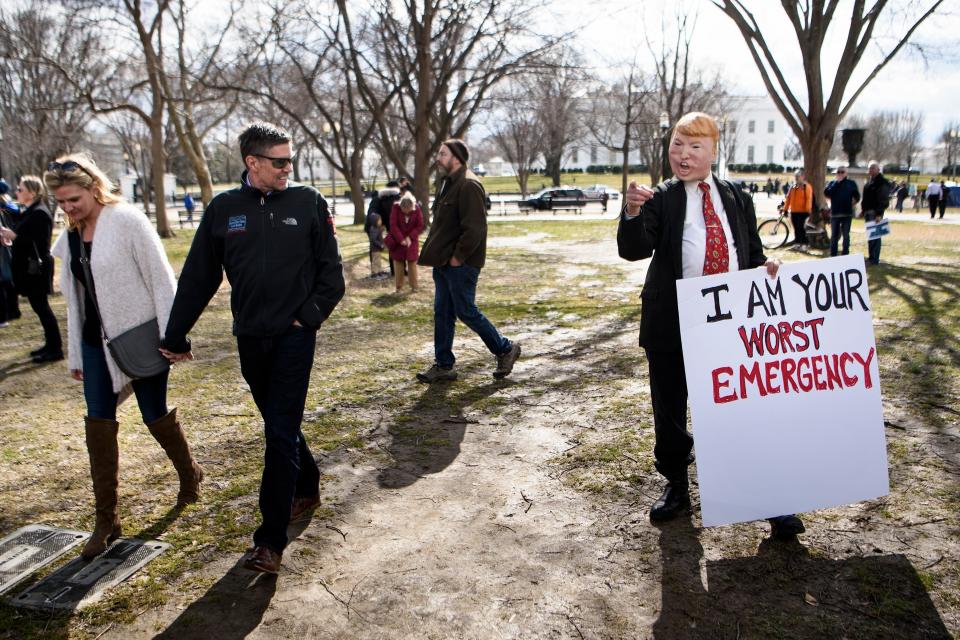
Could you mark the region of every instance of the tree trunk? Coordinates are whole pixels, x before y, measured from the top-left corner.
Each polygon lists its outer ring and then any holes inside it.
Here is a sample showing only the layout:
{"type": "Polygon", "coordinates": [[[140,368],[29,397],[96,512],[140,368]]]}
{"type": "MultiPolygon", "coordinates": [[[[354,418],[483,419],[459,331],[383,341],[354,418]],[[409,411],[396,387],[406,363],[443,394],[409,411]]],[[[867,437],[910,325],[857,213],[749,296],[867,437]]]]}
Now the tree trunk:
{"type": "Polygon", "coordinates": [[[151,126],[151,136],[152,186],[155,197],[155,209],[158,235],[162,238],[169,238],[175,235],[169,224],[167,217],[164,187],[165,164],[164,159],[162,114],[163,107],[162,102],[158,96],[159,113],[151,126]]]}
{"type": "Polygon", "coordinates": [[[629,164],[630,142],[630,128],[628,124],[625,128],[622,146],[623,157],[622,166],[622,171],[621,190],[622,198],[626,194],[629,178],[629,164]]]}
{"type": "Polygon", "coordinates": [[[366,213],[364,203],[364,196],[362,180],[362,155],[358,153],[354,153],[350,159],[351,169],[349,175],[345,176],[351,192],[351,199],[354,209],[354,224],[364,224],[366,213]]]}
{"type": "Polygon", "coordinates": [[[545,159],[545,172],[551,179],[553,187],[560,187],[560,169],[561,159],[557,157],[549,157],[545,159]]]}
{"type": "Polygon", "coordinates": [[[527,198],[529,192],[528,190],[529,170],[525,169],[522,169],[517,171],[517,178],[519,185],[521,193],[521,197],[525,199],[527,198]]]}
{"type": "Polygon", "coordinates": [[[804,168],[808,183],[812,185],[813,191],[814,207],[815,211],[825,206],[824,190],[826,185],[826,166],[831,145],[831,140],[815,135],[813,136],[805,136],[799,140],[804,158],[804,168]]]}

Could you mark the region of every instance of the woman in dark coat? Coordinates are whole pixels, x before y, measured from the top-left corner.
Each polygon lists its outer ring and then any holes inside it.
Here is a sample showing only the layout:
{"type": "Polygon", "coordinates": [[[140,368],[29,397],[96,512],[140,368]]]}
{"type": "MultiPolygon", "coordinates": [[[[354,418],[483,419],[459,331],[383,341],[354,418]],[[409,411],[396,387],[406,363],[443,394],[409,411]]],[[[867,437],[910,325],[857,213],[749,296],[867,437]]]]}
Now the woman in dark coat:
{"type": "Polygon", "coordinates": [[[21,178],[17,192],[17,200],[26,209],[12,229],[6,228],[0,231],[5,239],[12,241],[12,267],[14,283],[19,294],[25,296],[39,319],[44,330],[45,344],[30,353],[35,363],[59,361],[63,359],[62,340],[57,321],[48,300],[53,261],[50,251],[53,221],[44,201],[47,192],[40,177],[27,175],[21,178]]]}
{"type": "Polygon", "coordinates": [[[416,292],[418,288],[417,267],[417,260],[419,256],[419,235],[424,229],[424,222],[421,208],[411,192],[406,192],[392,208],[390,215],[390,223],[388,232],[394,241],[390,250],[390,257],[394,266],[396,293],[401,292],[403,284],[405,269],[408,276],[411,290],[416,292]]]}

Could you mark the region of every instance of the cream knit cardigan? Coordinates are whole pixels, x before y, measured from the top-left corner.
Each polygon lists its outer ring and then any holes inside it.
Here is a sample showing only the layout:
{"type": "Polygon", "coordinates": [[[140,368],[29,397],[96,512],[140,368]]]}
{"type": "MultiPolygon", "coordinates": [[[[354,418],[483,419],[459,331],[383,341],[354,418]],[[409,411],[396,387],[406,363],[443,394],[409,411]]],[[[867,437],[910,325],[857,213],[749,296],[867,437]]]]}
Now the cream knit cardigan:
{"type": "MultiPolygon", "coordinates": [[[[170,314],[175,292],[175,278],[158,235],[143,212],[126,203],[104,205],[97,222],[91,254],[91,268],[104,328],[108,336],[112,338],[153,318],[157,318],[162,338],[170,314]]],[[[74,277],[70,267],[70,253],[67,228],[59,234],[51,253],[60,259],[61,271],[60,286],[67,303],[68,353],[67,363],[70,370],[82,370],[81,342],[84,313],[84,293],[81,285],[74,277]]],[[[131,381],[117,366],[104,342],[103,346],[114,392],[119,393],[131,381]]]]}

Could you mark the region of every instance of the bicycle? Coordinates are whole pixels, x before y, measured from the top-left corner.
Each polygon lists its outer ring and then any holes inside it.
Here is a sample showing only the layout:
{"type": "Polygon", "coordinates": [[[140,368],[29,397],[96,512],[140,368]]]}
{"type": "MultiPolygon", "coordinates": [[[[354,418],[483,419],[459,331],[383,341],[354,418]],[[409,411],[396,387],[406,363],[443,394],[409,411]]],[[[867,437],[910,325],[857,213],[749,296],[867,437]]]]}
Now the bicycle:
{"type": "Polygon", "coordinates": [[[778,205],[779,218],[775,219],[769,219],[761,223],[758,227],[758,232],[760,236],[762,244],[765,249],[776,249],[785,246],[789,240],[790,230],[783,202],[778,205]]]}

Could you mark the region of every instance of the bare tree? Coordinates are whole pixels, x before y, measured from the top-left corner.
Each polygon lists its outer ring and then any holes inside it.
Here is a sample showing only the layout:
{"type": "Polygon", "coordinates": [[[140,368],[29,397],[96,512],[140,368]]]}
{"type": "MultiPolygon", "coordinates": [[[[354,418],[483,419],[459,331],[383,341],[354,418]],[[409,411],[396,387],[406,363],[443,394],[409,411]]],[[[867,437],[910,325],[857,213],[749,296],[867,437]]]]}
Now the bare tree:
{"type": "MultiPolygon", "coordinates": [[[[209,81],[215,71],[215,62],[223,51],[225,39],[234,34],[233,19],[242,9],[242,0],[233,1],[227,12],[229,17],[226,24],[212,44],[203,46],[192,57],[188,49],[187,26],[189,11],[184,0],[176,0],[166,7],[171,16],[176,34],[176,64],[172,65],[174,72],[168,72],[162,59],[154,60],[155,75],[163,91],[169,119],[181,148],[192,168],[200,189],[201,199],[206,207],[213,198],[212,180],[206,156],[204,141],[207,135],[233,112],[237,105],[236,94],[228,95],[222,91],[210,91],[209,81]],[[215,105],[215,110],[207,108],[203,114],[198,113],[198,104],[201,110],[205,106],[215,105]]],[[[163,53],[145,45],[143,50],[149,59],[153,54],[158,57],[163,53]]]]}
{"type": "Polygon", "coordinates": [[[891,158],[903,167],[909,170],[921,148],[921,141],[923,130],[923,118],[922,114],[907,109],[895,113],[891,121],[891,139],[893,148],[891,158]]]}
{"type": "MultiPolygon", "coordinates": [[[[595,140],[604,147],[615,150],[622,154],[621,181],[621,192],[626,193],[629,173],[629,156],[638,140],[642,140],[639,129],[644,126],[647,130],[658,122],[656,94],[651,78],[640,70],[636,55],[633,61],[625,65],[627,70],[622,79],[611,86],[601,85],[590,92],[589,98],[590,110],[586,125],[595,140]]],[[[641,152],[643,156],[643,142],[639,142],[641,152]]]]}
{"type": "Polygon", "coordinates": [[[579,53],[568,47],[561,47],[543,58],[537,69],[533,91],[536,98],[537,112],[542,138],[542,149],[546,175],[550,176],[553,186],[560,186],[560,173],[570,145],[584,134],[582,88],[584,81],[584,73],[579,53]]]}
{"type": "Polygon", "coordinates": [[[526,199],[528,192],[528,181],[532,166],[537,162],[542,150],[542,138],[534,101],[527,84],[517,81],[498,94],[494,101],[497,106],[493,113],[495,121],[492,138],[497,148],[514,169],[522,197],[526,199]]]}
{"type": "Polygon", "coordinates": [[[102,62],[103,46],[99,30],[81,28],[79,19],[73,14],[60,15],[47,4],[35,0],[21,9],[13,11],[0,10],[0,130],[4,132],[3,149],[4,170],[8,176],[41,173],[48,162],[60,154],[74,150],[80,142],[92,115],[86,104],[79,102],[66,78],[45,61],[52,58],[74,73],[83,73],[90,79],[104,79],[108,74],[108,65],[102,62]]]}
{"type": "MultiPolygon", "coordinates": [[[[646,36],[647,45],[654,67],[659,93],[659,111],[665,115],[668,124],[673,125],[685,114],[692,111],[703,111],[721,117],[732,110],[737,100],[729,95],[719,75],[705,78],[701,71],[693,67],[690,59],[697,19],[696,12],[691,13],[685,5],[680,4],[671,18],[664,17],[660,24],[659,45],[653,44],[649,32],[646,36]]],[[[665,152],[670,129],[661,133],[659,159],[661,176],[665,179],[673,175],[665,152]]],[[[655,129],[649,124],[644,139],[650,138],[655,129]]],[[[651,157],[651,168],[656,161],[651,157]]],[[[650,169],[653,178],[654,169],[650,169]]]]}
{"type": "Polygon", "coordinates": [[[82,28],[94,28],[103,23],[121,43],[110,51],[115,70],[109,81],[103,81],[67,67],[59,60],[48,56],[44,62],[56,68],[73,89],[73,94],[85,102],[94,114],[104,114],[127,111],[139,116],[150,131],[151,185],[155,196],[156,226],[161,238],[175,235],[167,220],[164,190],[165,154],[164,149],[164,125],[165,99],[162,84],[162,47],[163,19],[169,6],[169,0],[146,3],[141,0],[119,0],[106,4],[93,0],[65,0],[64,5],[66,9],[84,17],[82,28]]]}
{"type": "Polygon", "coordinates": [[[478,112],[487,105],[491,90],[503,79],[517,73],[537,55],[550,48],[559,38],[540,38],[531,33],[536,8],[544,3],[516,0],[375,0],[368,15],[377,17],[365,39],[361,37],[346,0],[337,0],[337,7],[344,21],[349,51],[361,96],[378,126],[380,148],[397,168],[404,168],[407,160],[398,146],[406,137],[392,135],[383,96],[385,92],[398,88],[398,99],[391,106],[399,110],[401,124],[406,127],[413,144],[414,194],[423,202],[429,202],[430,169],[435,153],[444,139],[451,136],[464,137],[478,112]]]}
{"type": "Polygon", "coordinates": [[[254,27],[245,33],[252,44],[237,55],[241,63],[223,65],[220,75],[212,84],[215,88],[236,91],[259,99],[284,116],[348,183],[354,208],[354,222],[362,225],[365,215],[362,180],[364,153],[371,145],[379,126],[370,115],[369,104],[384,114],[399,91],[395,88],[375,97],[362,101],[358,95],[358,79],[344,31],[346,26],[341,14],[326,12],[307,3],[274,8],[265,32],[254,27]]]}
{"type": "MultiPolygon", "coordinates": [[[[743,0],[709,0],[734,22],[744,39],[771,98],[799,141],[804,153],[805,169],[811,184],[824,185],[826,163],[837,125],[846,115],[863,91],[876,76],[906,45],[918,27],[943,4],[943,0],[909,1],[902,13],[891,7],[887,0],[875,0],[869,4],[864,0],[854,0],[851,4],[848,28],[846,17],[842,18],[846,37],[840,57],[835,63],[825,62],[824,48],[827,32],[840,4],[837,0],[781,0],[783,11],[796,36],[804,71],[807,105],[801,104],[802,94],[798,95],[796,83],[789,82],[783,71],[786,63],[776,58],[769,46],[758,22],[743,0]],[[891,38],[895,45],[880,53],[880,61],[860,74],[856,84],[848,89],[854,73],[861,64],[874,36],[880,17],[894,14],[898,16],[897,35],[891,38]],[[823,68],[826,63],[835,78],[827,96],[823,68]]],[[[814,188],[815,198],[821,202],[820,188],[814,188]]]]}

